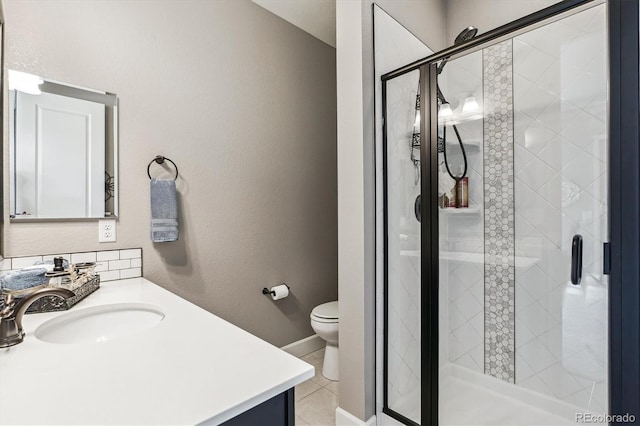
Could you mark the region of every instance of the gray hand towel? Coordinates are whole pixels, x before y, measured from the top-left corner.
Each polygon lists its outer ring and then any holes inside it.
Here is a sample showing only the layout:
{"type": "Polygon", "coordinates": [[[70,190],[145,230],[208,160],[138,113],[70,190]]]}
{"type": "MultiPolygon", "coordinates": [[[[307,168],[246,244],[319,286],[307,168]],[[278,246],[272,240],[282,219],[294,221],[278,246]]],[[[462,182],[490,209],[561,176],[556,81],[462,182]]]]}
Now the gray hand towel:
{"type": "Polygon", "coordinates": [[[47,270],[44,266],[40,268],[27,268],[6,273],[0,276],[0,287],[9,290],[22,290],[48,283],[50,279],[44,276],[47,270]]]}
{"type": "Polygon", "coordinates": [[[152,178],[150,182],[151,225],[151,240],[154,242],[168,242],[177,241],[179,236],[178,223],[178,217],[177,196],[175,180],[171,179],[158,179],[152,178]]]}

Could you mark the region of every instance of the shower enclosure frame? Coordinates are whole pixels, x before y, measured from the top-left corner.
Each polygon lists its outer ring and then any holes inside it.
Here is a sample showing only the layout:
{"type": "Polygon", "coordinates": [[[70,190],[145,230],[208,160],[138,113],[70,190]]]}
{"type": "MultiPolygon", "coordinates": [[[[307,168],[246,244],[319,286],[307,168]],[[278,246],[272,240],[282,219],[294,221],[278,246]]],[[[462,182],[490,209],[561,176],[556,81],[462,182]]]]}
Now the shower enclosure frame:
{"type": "MultiPolygon", "coordinates": [[[[640,222],[638,215],[640,208],[640,70],[639,37],[640,13],[638,1],[624,0],[608,0],[609,102],[609,209],[608,213],[609,241],[603,257],[603,269],[609,276],[609,414],[634,414],[640,423],[640,222]]],[[[439,257],[437,143],[438,132],[437,113],[437,63],[445,58],[454,58],[480,49],[521,32],[576,12],[591,3],[604,3],[596,0],[565,0],[476,37],[459,45],[453,46],[386,74],[382,75],[383,167],[387,171],[387,83],[394,78],[416,70],[420,71],[421,115],[420,132],[423,143],[420,150],[421,170],[421,363],[421,424],[438,425],[439,347],[439,257]]],[[[417,424],[388,406],[388,225],[387,184],[385,175],[384,184],[384,310],[383,413],[406,424],[413,425],[417,424]]]]}

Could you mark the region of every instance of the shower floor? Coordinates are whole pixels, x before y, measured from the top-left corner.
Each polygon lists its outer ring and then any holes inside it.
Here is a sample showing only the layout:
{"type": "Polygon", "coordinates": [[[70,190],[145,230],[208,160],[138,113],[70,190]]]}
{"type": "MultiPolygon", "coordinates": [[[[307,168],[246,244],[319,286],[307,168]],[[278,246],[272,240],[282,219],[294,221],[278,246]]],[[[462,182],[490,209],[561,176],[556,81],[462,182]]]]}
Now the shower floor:
{"type": "MultiPolygon", "coordinates": [[[[485,376],[457,366],[446,366],[441,372],[441,384],[439,392],[439,421],[440,426],[451,425],[486,426],[501,425],[559,426],[564,425],[576,425],[575,413],[587,411],[562,402],[556,401],[542,395],[485,376]]],[[[395,410],[411,418],[417,418],[418,413],[397,405],[395,410]]],[[[405,402],[420,400],[418,398],[404,398],[405,402]]],[[[388,421],[384,424],[397,424],[392,421],[388,421]]]]}
{"type": "Polygon", "coordinates": [[[440,425],[566,425],[575,424],[575,422],[535,407],[515,399],[470,383],[458,378],[448,378],[442,383],[440,391],[440,425]]]}

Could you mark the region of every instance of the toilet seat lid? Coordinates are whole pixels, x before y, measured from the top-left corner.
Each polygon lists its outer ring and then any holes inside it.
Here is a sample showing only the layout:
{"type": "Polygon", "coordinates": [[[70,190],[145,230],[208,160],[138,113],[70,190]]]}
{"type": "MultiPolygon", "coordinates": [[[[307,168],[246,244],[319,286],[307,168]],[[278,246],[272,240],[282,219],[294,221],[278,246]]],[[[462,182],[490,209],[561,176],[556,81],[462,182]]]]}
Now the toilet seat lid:
{"type": "Polygon", "coordinates": [[[339,317],[338,301],[334,301],[319,305],[313,309],[311,315],[319,318],[330,319],[338,319],[339,317]]]}

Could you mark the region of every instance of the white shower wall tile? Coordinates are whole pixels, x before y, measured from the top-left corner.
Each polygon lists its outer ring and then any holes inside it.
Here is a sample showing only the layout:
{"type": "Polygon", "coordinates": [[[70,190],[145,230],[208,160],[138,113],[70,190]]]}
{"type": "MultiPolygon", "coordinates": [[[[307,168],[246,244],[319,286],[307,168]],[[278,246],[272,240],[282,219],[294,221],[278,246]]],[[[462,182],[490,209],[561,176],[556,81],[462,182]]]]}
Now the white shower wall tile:
{"type": "Polygon", "coordinates": [[[577,114],[574,120],[567,123],[560,131],[561,136],[574,144],[580,149],[584,149],[588,147],[593,143],[600,140],[601,135],[605,134],[606,128],[605,123],[601,120],[586,112],[582,111],[577,114]]]}
{"type": "MultiPolygon", "coordinates": [[[[520,354],[520,348],[525,345],[532,341],[536,337],[526,326],[523,322],[519,320],[518,316],[516,316],[515,332],[516,336],[516,354],[520,354]]],[[[516,384],[518,380],[516,376],[516,384]]],[[[518,372],[516,369],[516,375],[518,372]]],[[[516,303],[517,306],[517,300],[516,303]]]]}
{"type": "Polygon", "coordinates": [[[561,363],[557,363],[539,373],[539,376],[542,380],[553,393],[556,398],[561,399],[577,392],[583,388],[583,385],[577,381],[575,377],[566,370],[561,363]]]}
{"type": "MultiPolygon", "coordinates": [[[[515,305],[516,384],[593,410],[606,410],[606,315],[606,283],[600,275],[600,244],[606,237],[606,228],[600,219],[606,211],[606,152],[605,93],[601,91],[604,71],[601,61],[605,46],[602,35],[590,29],[603,27],[602,5],[514,39],[514,119],[515,221],[516,255],[537,260],[516,268],[515,305]],[[589,275],[579,294],[567,282],[570,241],[575,232],[585,235],[585,274],[589,275]],[[593,330],[586,335],[584,322],[593,330]]],[[[481,293],[467,267],[471,264],[481,270],[482,264],[441,260],[441,333],[448,333],[449,339],[441,339],[441,359],[483,372],[484,350],[482,345],[473,345],[481,337],[483,302],[475,303],[481,293]]],[[[395,97],[390,93],[389,108],[398,112],[389,126],[390,134],[398,135],[387,157],[396,170],[387,170],[393,214],[403,219],[390,224],[390,252],[407,251],[406,226],[412,217],[412,199],[418,193],[411,190],[415,171],[409,160],[408,139],[414,112],[410,101],[417,79],[395,97]]],[[[420,377],[416,357],[419,339],[419,326],[412,330],[406,325],[420,316],[416,306],[408,305],[413,312],[394,310],[392,315],[399,330],[390,348],[390,367],[389,398],[393,401],[409,398],[420,377]]],[[[483,253],[484,218],[482,213],[473,219],[441,215],[441,235],[447,235],[440,248],[452,252],[483,253]]],[[[474,72],[473,58],[469,54],[464,65],[459,60],[450,61],[440,81],[449,97],[456,99],[465,91],[482,100],[482,68],[479,74],[474,72]],[[446,76],[447,72],[458,75],[456,80],[446,76]]],[[[419,239],[413,239],[413,254],[406,263],[400,257],[389,260],[398,264],[392,275],[400,292],[394,303],[407,308],[406,295],[419,290],[419,239]]],[[[383,235],[381,120],[377,120],[376,191],[378,312],[382,313],[383,254],[380,249],[383,235]]],[[[481,153],[469,155],[470,199],[480,204],[483,200],[477,185],[484,175],[481,153]]],[[[482,139],[482,129],[470,126],[461,130],[464,140],[482,139]]],[[[382,359],[382,315],[378,315],[378,359],[382,359]]],[[[378,407],[381,407],[381,372],[378,368],[378,407]]],[[[378,61],[392,56],[381,54],[376,59],[376,70],[383,71],[378,61]]],[[[377,77],[377,110],[381,111],[379,81],[377,77]]],[[[396,48],[376,42],[376,51],[396,48]]]]}
{"type": "Polygon", "coordinates": [[[556,287],[557,283],[544,271],[538,265],[534,265],[525,272],[520,275],[518,284],[519,286],[519,290],[525,291],[527,295],[536,300],[540,299],[551,291],[556,287]]]}
{"type": "MultiPolygon", "coordinates": [[[[458,260],[441,262],[440,271],[440,309],[446,308],[448,321],[440,326],[442,335],[449,338],[441,338],[442,344],[447,344],[448,352],[441,356],[441,365],[450,362],[481,373],[484,369],[484,318],[483,314],[484,296],[484,275],[482,263],[474,263],[463,259],[481,255],[484,251],[484,224],[482,207],[484,200],[484,189],[483,148],[482,144],[483,126],[482,120],[463,122],[458,128],[467,149],[467,153],[470,205],[479,206],[479,211],[472,216],[452,214],[445,210],[440,210],[440,251],[450,253],[458,260]]],[[[473,94],[479,104],[483,105],[482,76],[482,55],[478,53],[449,61],[445,70],[440,76],[439,84],[452,104],[453,109],[460,108],[460,101],[473,94]]],[[[451,143],[449,133],[446,134],[449,141],[447,154],[450,165],[462,164],[462,157],[456,143],[451,143]]],[[[447,173],[443,168],[440,172],[443,177],[447,173]]]]}
{"type": "Polygon", "coordinates": [[[552,393],[551,391],[541,379],[538,375],[534,375],[518,383],[518,385],[527,389],[540,393],[551,395],[552,393]]]}
{"type": "MultiPolygon", "coordinates": [[[[519,352],[522,357],[533,370],[537,374],[549,367],[558,361],[556,357],[549,351],[539,339],[533,338],[531,341],[519,348],[519,352]]],[[[517,379],[516,383],[519,384],[519,380],[517,379]]]]}
{"type": "Polygon", "coordinates": [[[536,337],[546,332],[555,325],[558,323],[545,309],[540,302],[536,301],[519,312],[517,316],[518,320],[522,322],[536,337]]]}
{"type": "Polygon", "coordinates": [[[377,386],[376,406],[378,411],[382,410],[384,321],[383,314],[385,300],[383,292],[384,276],[384,203],[383,182],[386,177],[388,185],[389,228],[388,232],[389,272],[389,284],[391,292],[398,290],[397,294],[390,294],[389,305],[389,317],[388,400],[390,407],[398,407],[401,402],[416,407],[420,407],[420,319],[419,304],[420,298],[419,227],[413,216],[413,201],[420,190],[414,185],[415,172],[410,160],[409,142],[415,117],[415,95],[418,84],[417,72],[407,80],[399,79],[389,82],[388,103],[388,169],[383,171],[381,75],[432,53],[423,43],[381,9],[374,6],[375,37],[376,126],[376,309],[378,314],[376,320],[376,347],[378,363],[376,368],[377,386]]]}
{"type": "MultiPolygon", "coordinates": [[[[531,118],[536,119],[547,109],[550,104],[556,97],[553,93],[533,83],[521,98],[517,105],[517,109],[523,111],[531,118]]],[[[546,127],[539,120],[535,126],[530,128],[529,132],[524,135],[527,140],[524,146],[533,151],[537,151],[543,146],[544,136],[548,135],[551,130],[546,127]]]]}
{"type": "Polygon", "coordinates": [[[518,37],[514,41],[515,118],[516,144],[514,163],[516,168],[515,188],[516,200],[516,254],[536,259],[535,265],[528,269],[516,268],[516,384],[594,411],[603,411],[606,407],[606,393],[592,396],[591,390],[597,382],[606,385],[606,293],[607,281],[601,274],[601,249],[606,237],[606,149],[607,141],[604,109],[606,105],[605,47],[603,6],[599,6],[518,37]],[[579,233],[584,237],[583,261],[585,278],[579,287],[569,284],[569,265],[572,236],[579,233]],[[541,51],[554,59],[540,74],[532,73],[530,57],[541,57],[541,51]]]}
{"type": "Polygon", "coordinates": [[[555,60],[554,56],[544,52],[544,51],[528,44],[521,38],[519,38],[514,41],[513,52],[514,50],[514,60],[522,64],[523,70],[520,74],[520,76],[530,81],[535,81],[553,64],[555,60]]]}

